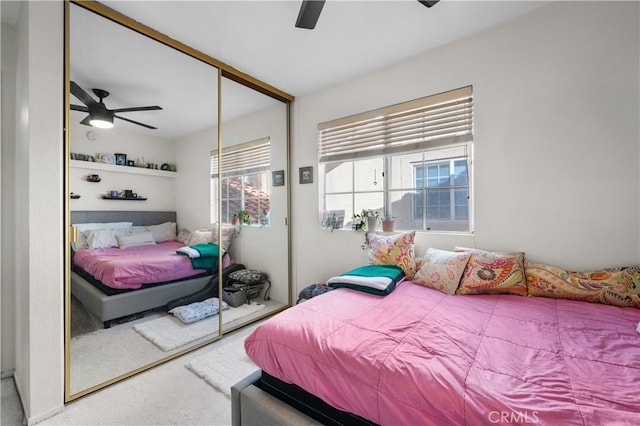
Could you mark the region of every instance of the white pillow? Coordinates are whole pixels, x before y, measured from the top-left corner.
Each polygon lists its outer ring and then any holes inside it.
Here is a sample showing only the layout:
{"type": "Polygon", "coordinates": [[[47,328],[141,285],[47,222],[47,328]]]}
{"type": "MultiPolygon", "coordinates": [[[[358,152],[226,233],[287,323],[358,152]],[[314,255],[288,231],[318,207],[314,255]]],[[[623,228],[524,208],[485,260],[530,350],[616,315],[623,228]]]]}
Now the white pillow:
{"type": "Polygon", "coordinates": [[[112,222],[108,223],[87,223],[73,224],[77,229],[77,241],[72,244],[72,249],[76,251],[82,248],[89,247],[84,232],[89,230],[104,229],[112,229],[121,231],[129,231],[130,233],[133,223],[131,222],[112,222]]]}
{"type": "Polygon", "coordinates": [[[122,249],[133,247],[149,245],[155,245],[156,243],[152,233],[147,231],[148,232],[139,232],[131,234],[125,235],[120,235],[116,237],[119,248],[122,249]]]}
{"type": "Polygon", "coordinates": [[[217,244],[218,239],[218,235],[217,233],[219,228],[221,228],[221,242],[222,248],[228,251],[234,237],[236,236],[237,228],[236,226],[224,224],[220,227],[217,223],[214,226],[213,242],[217,244]]]}
{"type": "Polygon", "coordinates": [[[198,229],[194,230],[188,242],[188,245],[203,244],[207,243],[212,242],[212,231],[204,229],[198,229]]]}
{"type": "Polygon", "coordinates": [[[187,245],[188,245],[190,240],[192,236],[192,232],[186,229],[181,229],[178,234],[176,238],[176,241],[183,243],[187,245]]]}
{"type": "Polygon", "coordinates": [[[148,226],[145,228],[152,233],[154,238],[156,242],[160,242],[172,240],[176,240],[176,223],[172,222],[166,222],[158,225],[154,225],[148,226]]]}
{"type": "Polygon", "coordinates": [[[118,243],[116,239],[116,232],[112,229],[98,229],[94,230],[88,230],[82,233],[86,238],[88,249],[99,249],[104,248],[117,247],[118,243]]]}

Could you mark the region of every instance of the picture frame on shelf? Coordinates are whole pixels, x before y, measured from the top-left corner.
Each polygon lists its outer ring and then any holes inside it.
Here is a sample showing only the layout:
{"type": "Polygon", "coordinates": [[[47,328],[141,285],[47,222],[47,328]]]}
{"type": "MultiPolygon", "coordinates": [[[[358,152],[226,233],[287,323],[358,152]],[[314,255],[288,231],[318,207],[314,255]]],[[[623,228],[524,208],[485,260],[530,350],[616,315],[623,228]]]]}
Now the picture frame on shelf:
{"type": "Polygon", "coordinates": [[[115,164],[115,156],[111,154],[100,154],[100,160],[102,163],[109,164],[115,164]]]}
{"type": "Polygon", "coordinates": [[[272,172],[272,185],[275,186],[284,186],[285,184],[285,179],[284,170],[280,170],[272,172]]]}
{"type": "Polygon", "coordinates": [[[304,184],[313,183],[313,169],[312,165],[307,167],[300,167],[299,170],[299,182],[300,184],[304,184]]]}
{"type": "Polygon", "coordinates": [[[135,161],[133,160],[127,160],[127,166],[132,167],[136,166],[135,165],[135,161]]]}
{"type": "Polygon", "coordinates": [[[125,166],[127,165],[127,155],[122,153],[116,153],[114,154],[115,158],[115,163],[116,165],[125,166]]]}

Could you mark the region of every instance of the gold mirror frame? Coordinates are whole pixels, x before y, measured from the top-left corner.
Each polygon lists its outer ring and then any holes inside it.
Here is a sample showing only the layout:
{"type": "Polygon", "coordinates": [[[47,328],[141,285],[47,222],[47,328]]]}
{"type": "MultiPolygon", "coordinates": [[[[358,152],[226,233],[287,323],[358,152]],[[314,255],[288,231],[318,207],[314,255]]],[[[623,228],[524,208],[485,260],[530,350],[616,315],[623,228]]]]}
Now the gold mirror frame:
{"type": "MultiPolygon", "coordinates": [[[[86,395],[199,348],[219,339],[225,334],[235,330],[223,331],[222,316],[219,315],[218,336],[208,341],[191,347],[74,394],[70,394],[71,384],[70,375],[71,371],[70,358],[71,287],[70,282],[71,259],[70,242],[74,234],[70,220],[70,184],[69,179],[70,155],[70,4],[72,3],[95,13],[103,18],[111,20],[140,34],[212,66],[217,68],[218,94],[218,151],[222,149],[222,79],[225,77],[284,103],[286,107],[286,157],[287,171],[290,175],[290,105],[294,97],[278,89],[165,35],[97,2],[68,0],[64,4],[64,101],[65,105],[64,126],[64,166],[65,170],[64,191],[65,196],[64,207],[65,211],[64,218],[64,281],[65,377],[64,402],[68,403],[86,395]]],[[[290,204],[291,184],[287,188],[286,226],[288,251],[287,256],[288,304],[284,309],[292,304],[291,247],[290,204]]],[[[218,217],[221,217],[221,201],[217,199],[218,217]]],[[[218,294],[222,294],[222,278],[218,282],[218,294]]],[[[223,269],[220,258],[219,270],[223,269]]]]}

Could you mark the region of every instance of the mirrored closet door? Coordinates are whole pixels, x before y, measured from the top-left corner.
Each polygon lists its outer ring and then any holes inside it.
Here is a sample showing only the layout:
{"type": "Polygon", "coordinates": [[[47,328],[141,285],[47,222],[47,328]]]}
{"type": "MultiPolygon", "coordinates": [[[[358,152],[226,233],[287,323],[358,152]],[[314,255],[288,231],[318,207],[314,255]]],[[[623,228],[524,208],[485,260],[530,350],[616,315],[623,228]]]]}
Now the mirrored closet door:
{"type": "Polygon", "coordinates": [[[222,229],[232,227],[236,230],[229,247],[230,260],[247,270],[257,272],[245,283],[237,281],[233,272],[224,284],[223,293],[228,296],[228,301],[249,313],[236,320],[232,309],[222,311],[223,331],[249,322],[258,315],[279,310],[289,304],[288,195],[288,158],[287,105],[271,97],[236,82],[223,76],[221,88],[222,102],[221,151],[212,151],[212,159],[220,158],[220,167],[214,162],[212,173],[212,187],[221,201],[220,212],[213,212],[213,221],[221,224],[222,229]]]}
{"type": "Polygon", "coordinates": [[[66,83],[68,104],[66,116],[67,216],[65,225],[68,247],[65,287],[66,333],[65,402],[72,400],[223,337],[227,333],[283,309],[290,305],[289,226],[289,168],[289,96],[98,3],[66,3],[66,83]],[[258,282],[246,284],[229,279],[228,271],[249,269],[263,273],[258,282]],[[156,250],[178,262],[170,265],[156,257],[156,250]],[[97,268],[102,257],[113,262],[104,269],[97,268]],[[132,264],[140,253],[151,258],[132,264]],[[199,259],[194,259],[184,247],[197,251],[199,259]],[[251,164],[237,165],[238,154],[251,164]]]}

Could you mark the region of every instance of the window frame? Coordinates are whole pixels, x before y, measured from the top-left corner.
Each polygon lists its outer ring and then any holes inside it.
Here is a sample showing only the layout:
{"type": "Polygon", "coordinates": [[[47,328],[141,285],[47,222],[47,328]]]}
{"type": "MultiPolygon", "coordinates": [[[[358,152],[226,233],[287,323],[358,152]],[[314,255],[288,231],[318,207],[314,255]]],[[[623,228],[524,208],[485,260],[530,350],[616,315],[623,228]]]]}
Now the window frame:
{"type": "MultiPolygon", "coordinates": [[[[266,203],[270,205],[271,198],[270,165],[271,148],[269,136],[251,141],[235,145],[222,149],[222,170],[218,170],[218,150],[211,150],[210,155],[210,190],[211,194],[210,213],[212,224],[220,221],[224,223],[231,223],[231,219],[234,213],[229,210],[229,206],[232,201],[240,201],[240,210],[247,210],[247,198],[246,190],[247,180],[254,177],[263,182],[259,189],[266,194],[266,203]],[[229,180],[238,179],[240,183],[238,191],[241,197],[229,197],[229,180]],[[219,197],[223,207],[222,218],[217,218],[217,201],[219,197]],[[222,193],[218,194],[218,188],[222,189],[222,193]],[[227,212],[223,211],[225,204],[227,212]],[[225,195],[225,182],[227,186],[225,195]]],[[[268,220],[264,221],[261,213],[264,209],[262,197],[254,197],[257,199],[258,209],[255,216],[255,222],[248,225],[264,227],[269,225],[268,220]]]]}
{"type": "MultiPolygon", "coordinates": [[[[336,202],[332,207],[344,208],[345,224],[349,213],[360,213],[358,196],[382,193],[382,206],[379,210],[380,216],[393,216],[392,206],[408,192],[412,192],[411,203],[415,202],[418,191],[423,191],[423,217],[414,221],[415,206],[411,205],[406,224],[421,222],[421,228],[409,228],[417,231],[436,232],[473,233],[473,184],[472,180],[473,148],[473,94],[472,85],[462,88],[318,124],[320,166],[319,171],[320,192],[323,217],[334,211],[327,212],[327,206],[331,197],[343,197],[342,201],[336,202]],[[415,185],[414,166],[410,170],[412,184],[410,188],[396,188],[391,185],[394,163],[402,165],[402,156],[420,154],[422,158],[417,167],[423,167],[426,174],[428,165],[447,162],[450,169],[446,187],[449,195],[449,219],[443,222],[451,223],[450,230],[434,230],[428,225],[434,223],[434,219],[429,219],[426,204],[428,191],[427,176],[424,176],[424,186],[419,188],[415,185]],[[382,184],[379,188],[364,190],[357,189],[362,178],[355,175],[360,160],[382,159],[382,184]],[[343,164],[351,164],[350,190],[328,191],[329,170],[343,164]],[[466,160],[466,184],[457,186],[455,180],[456,162],[466,160]],[[455,195],[461,188],[466,190],[466,219],[459,219],[458,205],[459,197],[455,195]],[[444,157],[446,150],[464,146],[464,155],[459,154],[452,157],[444,157]],[[439,150],[443,150],[443,158],[427,160],[426,152],[431,156],[439,150]],[[469,225],[463,230],[456,230],[455,222],[469,225]]],[[[379,208],[375,205],[363,208],[379,208]]]]}

